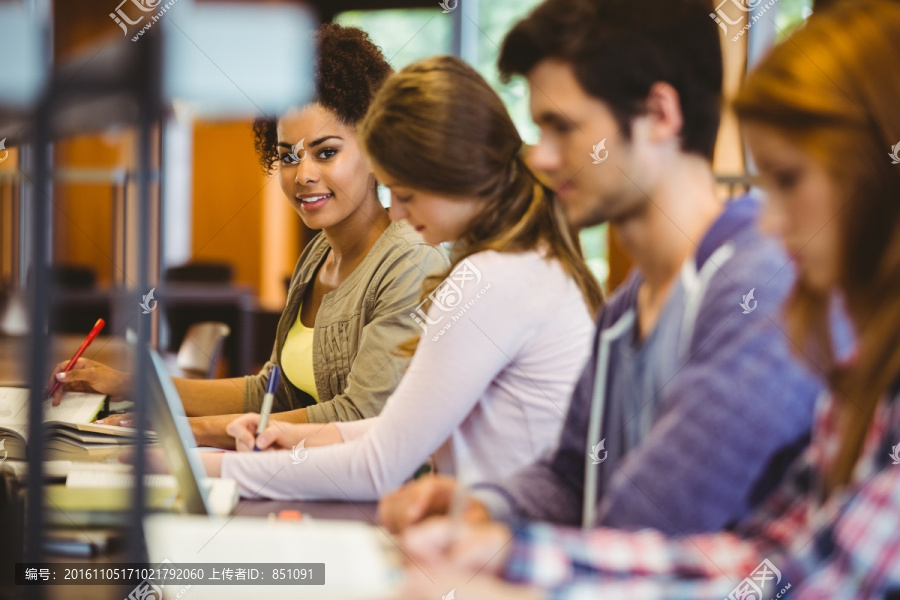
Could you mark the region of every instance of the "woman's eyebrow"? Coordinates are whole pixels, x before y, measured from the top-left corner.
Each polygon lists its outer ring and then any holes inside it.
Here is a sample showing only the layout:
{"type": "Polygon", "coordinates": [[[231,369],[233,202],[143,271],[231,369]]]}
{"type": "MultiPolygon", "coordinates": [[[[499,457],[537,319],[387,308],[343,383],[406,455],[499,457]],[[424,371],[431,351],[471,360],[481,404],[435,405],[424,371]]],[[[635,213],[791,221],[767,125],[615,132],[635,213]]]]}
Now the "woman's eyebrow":
{"type": "MultiPolygon", "coordinates": [[[[331,135],[316,139],[309,144],[308,149],[319,145],[330,139],[335,139],[342,140],[341,136],[331,135]]],[[[293,149],[294,145],[290,144],[286,142],[278,142],[276,147],[282,147],[288,149],[293,149]]]]}
{"type": "Polygon", "coordinates": [[[312,141],[309,145],[309,147],[314,147],[319,145],[330,139],[342,140],[342,138],[336,135],[327,135],[312,141]]]}

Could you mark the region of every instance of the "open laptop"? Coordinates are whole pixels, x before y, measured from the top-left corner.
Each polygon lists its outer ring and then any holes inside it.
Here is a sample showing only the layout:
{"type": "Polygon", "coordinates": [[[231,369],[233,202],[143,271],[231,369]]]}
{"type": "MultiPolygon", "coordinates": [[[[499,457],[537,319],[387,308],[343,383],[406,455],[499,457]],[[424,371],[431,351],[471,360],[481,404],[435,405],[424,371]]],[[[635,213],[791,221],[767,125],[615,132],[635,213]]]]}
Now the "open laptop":
{"type": "Polygon", "coordinates": [[[175,478],[184,503],[185,511],[192,514],[227,514],[234,508],[237,498],[235,482],[229,480],[209,479],[195,449],[197,445],[184,412],[182,402],[163,359],[155,349],[149,349],[149,385],[150,417],[157,434],[169,471],[175,478]]]}

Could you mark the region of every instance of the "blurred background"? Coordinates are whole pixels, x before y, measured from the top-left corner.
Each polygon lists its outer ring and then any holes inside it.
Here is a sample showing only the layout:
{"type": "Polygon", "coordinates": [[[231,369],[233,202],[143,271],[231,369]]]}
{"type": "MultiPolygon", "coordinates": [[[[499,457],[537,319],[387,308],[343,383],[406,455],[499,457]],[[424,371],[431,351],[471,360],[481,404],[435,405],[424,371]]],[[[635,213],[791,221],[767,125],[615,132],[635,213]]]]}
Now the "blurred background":
{"type": "MultiPolygon", "coordinates": [[[[235,377],[256,372],[272,352],[277,322],[286,301],[287,283],[299,256],[315,232],[305,228],[282,193],[277,174],[263,171],[253,146],[252,123],[260,115],[276,115],[309,99],[312,83],[312,31],[323,21],[364,28],[397,70],[420,58],[451,53],[471,63],[499,92],[527,143],[537,142],[524,80],[501,83],[496,68],[499,46],[512,25],[541,0],[317,0],[313,1],[91,0],[0,0],[0,386],[31,387],[31,400],[42,397],[51,364],[71,357],[99,317],[107,321],[102,337],[85,356],[126,371],[134,367],[126,332],[136,330],[137,347],[159,348],[174,374],[198,378],[235,377]],[[165,13],[151,23],[150,14],[163,6],[165,13]]],[[[824,0],[710,0],[710,16],[720,27],[725,70],[725,101],[735,94],[749,69],[775,44],[790,36],[824,0]]],[[[25,510],[17,476],[8,484],[0,477],[0,565],[19,562],[24,548],[34,562],[47,543],[70,542],[67,538],[45,536],[44,522],[69,527],[67,510],[25,510]]],[[[734,116],[725,108],[713,164],[722,201],[753,189],[753,175],[734,116]]],[[[604,225],[581,232],[582,248],[593,271],[608,293],[623,281],[631,265],[604,225]]],[[[41,402],[31,402],[28,472],[42,474],[41,402]]],[[[139,540],[144,507],[140,482],[125,521],[136,529],[130,539],[139,540]]],[[[134,385],[138,423],[148,392],[137,367],[134,385]]],[[[29,478],[31,498],[43,498],[42,476],[29,478]]],[[[87,586],[80,596],[64,590],[48,597],[99,597],[87,586]]],[[[130,544],[131,561],[140,561],[141,543],[130,544]]],[[[142,458],[135,467],[136,481],[143,482],[142,458]]],[[[0,598],[4,598],[4,580],[0,573],[0,598]]]]}
{"type": "MultiPolygon", "coordinates": [[[[234,376],[252,372],[269,357],[278,316],[286,298],[286,282],[302,249],[314,233],[305,229],[286,201],[275,178],[262,172],[252,144],[252,116],[210,115],[182,109],[175,102],[152,127],[151,192],[160,206],[157,223],[136,224],[128,211],[135,194],[137,128],[125,122],[70,131],[53,139],[50,161],[53,168],[50,249],[55,290],[53,301],[53,331],[84,336],[98,317],[112,317],[115,291],[133,287],[133,227],[149,227],[159,247],[151,255],[149,285],[164,284],[169,293],[158,322],[159,345],[176,353],[192,323],[212,321],[227,324],[230,334],[214,367],[218,376],[234,376]]],[[[500,44],[512,24],[538,4],[539,0],[459,0],[457,9],[446,14],[437,1],[338,0],[305,4],[316,20],[359,26],[368,32],[397,70],[418,59],[437,54],[457,54],[474,66],[500,93],[527,142],[535,143],[537,134],[528,112],[527,86],[520,79],[502,85],[495,66],[500,44]]],[[[25,287],[29,273],[23,226],[27,215],[28,156],[17,145],[15,135],[27,130],[28,117],[0,108],[0,139],[6,139],[7,158],[0,163],[0,308],[25,287]]],[[[50,70],[91,55],[108,42],[122,43],[122,29],[110,16],[116,8],[114,0],[0,2],[0,6],[22,5],[45,23],[41,50],[50,70]]],[[[747,70],[773,44],[788,36],[813,11],[813,0],[778,0],[745,35],[732,42],[732,24],[722,42],[726,64],[726,97],[736,90],[747,70]]],[[[725,114],[715,162],[723,199],[749,188],[743,146],[733,120],[725,114]]],[[[602,226],[582,232],[582,242],[590,266],[608,291],[616,287],[630,266],[602,226]]],[[[180,0],[164,15],[165,27],[177,26],[188,5],[206,3],[180,0]]],[[[256,48],[253,60],[262,62],[272,49],[256,48]]],[[[717,8],[739,0],[711,3],[711,12],[717,8]]],[[[250,2],[254,6],[298,3],[250,2]]],[[[121,334],[121,322],[109,334],[121,334]]],[[[764,3],[742,0],[750,6],[764,3]]]]}

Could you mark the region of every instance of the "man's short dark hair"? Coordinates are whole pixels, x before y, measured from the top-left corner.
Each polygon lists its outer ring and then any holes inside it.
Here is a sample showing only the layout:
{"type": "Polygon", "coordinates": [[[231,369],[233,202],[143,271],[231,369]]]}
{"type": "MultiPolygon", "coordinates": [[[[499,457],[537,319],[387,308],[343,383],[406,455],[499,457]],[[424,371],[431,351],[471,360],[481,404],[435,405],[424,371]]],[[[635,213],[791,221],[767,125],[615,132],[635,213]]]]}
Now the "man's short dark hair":
{"type": "Polygon", "coordinates": [[[557,59],[571,64],[578,82],[586,92],[607,104],[615,116],[627,139],[631,132],[630,122],[644,112],[651,86],[658,82],[667,82],[678,92],[684,121],[681,137],[683,151],[712,159],[720,118],[722,79],[722,61],[719,35],[716,23],[709,16],[711,4],[706,0],[546,0],[527,17],[515,25],[504,40],[499,59],[499,69],[505,81],[515,74],[527,75],[543,59],[557,59]]]}

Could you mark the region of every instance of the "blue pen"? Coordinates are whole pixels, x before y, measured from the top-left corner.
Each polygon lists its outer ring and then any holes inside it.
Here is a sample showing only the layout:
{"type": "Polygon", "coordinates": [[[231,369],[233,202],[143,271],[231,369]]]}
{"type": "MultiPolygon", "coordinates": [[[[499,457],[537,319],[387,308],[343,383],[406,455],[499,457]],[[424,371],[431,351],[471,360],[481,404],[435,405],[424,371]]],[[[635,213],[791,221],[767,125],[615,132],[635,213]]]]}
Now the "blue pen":
{"type": "MultiPolygon", "coordinates": [[[[275,392],[280,382],[281,370],[277,365],[271,369],[266,390],[262,404],[261,412],[256,434],[257,437],[264,431],[267,426],[273,403],[275,392]]],[[[254,451],[259,451],[259,449],[254,443],[254,451]]]]}

